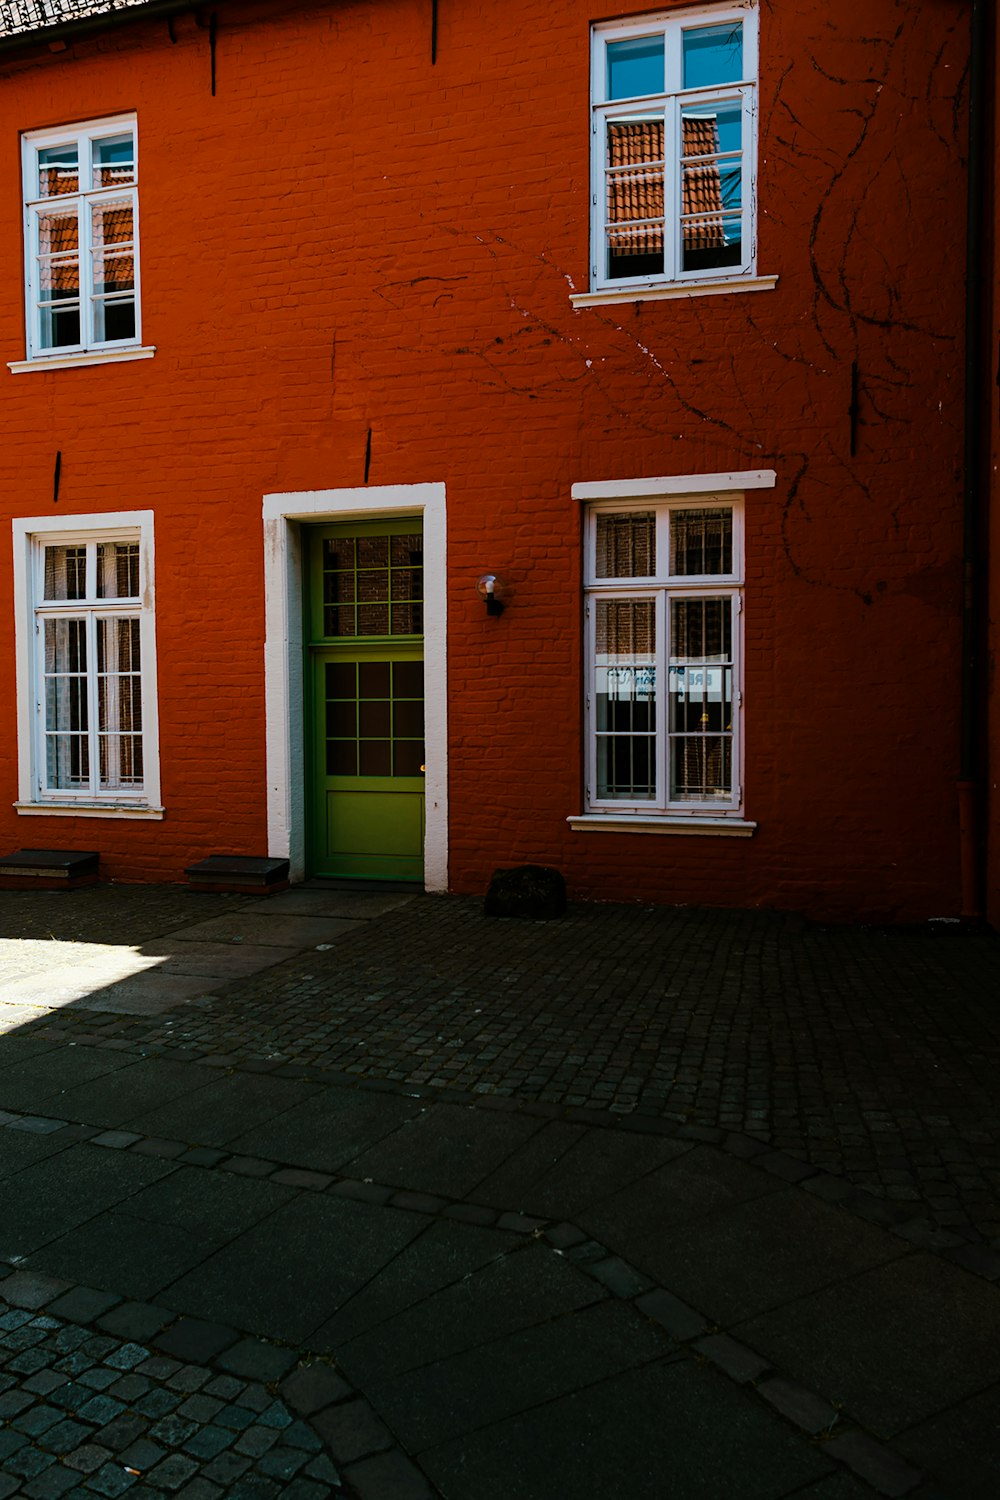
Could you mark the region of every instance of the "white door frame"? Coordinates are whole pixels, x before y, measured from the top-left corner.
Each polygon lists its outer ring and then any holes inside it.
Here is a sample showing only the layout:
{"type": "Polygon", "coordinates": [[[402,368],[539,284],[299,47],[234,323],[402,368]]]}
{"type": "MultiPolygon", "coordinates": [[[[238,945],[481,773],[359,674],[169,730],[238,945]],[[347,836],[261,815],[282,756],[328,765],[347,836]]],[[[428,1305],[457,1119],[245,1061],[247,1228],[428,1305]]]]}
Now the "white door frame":
{"type": "Polygon", "coordinates": [[[336,523],[418,513],[424,520],[424,650],[426,774],[426,821],[423,881],[428,892],[448,890],[446,586],[446,502],[443,482],[269,494],[263,500],[265,599],[265,683],[268,855],[289,859],[292,881],[305,878],[306,800],[302,545],[301,524],[336,523]]]}

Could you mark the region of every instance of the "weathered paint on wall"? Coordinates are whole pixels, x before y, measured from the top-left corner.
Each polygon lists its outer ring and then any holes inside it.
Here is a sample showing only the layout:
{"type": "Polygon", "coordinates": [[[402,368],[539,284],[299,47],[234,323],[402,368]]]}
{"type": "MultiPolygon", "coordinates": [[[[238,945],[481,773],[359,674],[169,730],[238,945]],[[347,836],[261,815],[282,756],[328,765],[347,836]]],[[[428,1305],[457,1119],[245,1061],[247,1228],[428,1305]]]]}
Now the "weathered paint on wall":
{"type": "MultiPolygon", "coordinates": [[[[56,449],[61,452],[60,515],[152,507],[156,514],[157,620],[163,823],[17,818],[13,731],[0,738],[0,840],[102,849],[104,873],[123,879],[179,879],[184,865],[216,850],[265,850],[262,495],[361,484],[371,429],[370,483],[446,482],[449,526],[450,877],[453,890],[481,891],[495,866],[532,860],[560,866],[575,897],[800,908],[817,915],[916,918],[957,912],[958,669],[961,531],[962,272],[965,10],[962,0],[765,3],[761,16],[759,273],[779,275],[776,291],[573,309],[568,295],[588,285],[588,10],[576,0],[442,8],[436,66],[431,67],[428,7],[413,0],[340,4],[218,6],[217,97],[211,97],[207,34],[190,18],[129,24],[61,51],[0,60],[0,250],[5,266],[21,264],[19,131],[137,111],[144,341],[158,350],[148,362],[1,376],[0,516],[48,514],[56,449]],[[759,826],[750,840],[571,833],[565,819],[581,811],[581,517],[573,482],[771,467],[777,487],[747,495],[746,812],[759,826]],[[510,583],[503,618],[486,618],[473,583],[487,569],[510,583]],[[851,364],[860,389],[852,457],[851,364]]],[[[0,292],[0,352],[24,358],[23,298],[17,275],[0,292]]],[[[0,697],[14,701],[10,610],[0,622],[0,697]]],[[[11,578],[10,526],[0,529],[0,577],[11,578]]]]}

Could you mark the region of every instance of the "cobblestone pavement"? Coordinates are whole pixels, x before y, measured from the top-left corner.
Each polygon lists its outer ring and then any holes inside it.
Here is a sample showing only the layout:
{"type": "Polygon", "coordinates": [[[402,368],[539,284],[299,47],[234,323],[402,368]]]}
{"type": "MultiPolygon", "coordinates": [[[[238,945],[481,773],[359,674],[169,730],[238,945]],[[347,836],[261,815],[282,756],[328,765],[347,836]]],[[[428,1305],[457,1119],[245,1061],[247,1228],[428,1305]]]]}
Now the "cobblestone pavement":
{"type": "MultiPolygon", "coordinates": [[[[183,1054],[222,1057],[230,1066],[297,1067],[501,1097],[741,1131],[972,1239],[1000,1244],[1000,944],[995,937],[940,930],[823,928],[778,914],[614,906],[575,906],[561,922],[490,921],[474,899],[417,897],[322,951],[307,952],[161,1018],[101,1017],[69,1007],[51,1024],[131,1046],[179,1048],[183,1054]]],[[[20,894],[0,893],[0,931],[106,934],[115,899],[101,888],[51,900],[44,912],[20,894]]],[[[134,936],[223,907],[235,920],[261,908],[258,904],[204,908],[186,892],[131,888],[113,920],[134,936]]]]}
{"type": "Polygon", "coordinates": [[[998,944],[989,936],[816,927],[779,915],[577,906],[559,923],[488,921],[475,901],[300,889],[261,902],[153,888],[94,890],[0,900],[0,1497],[234,1500],[432,1500],[660,1500],[665,1472],[683,1500],[855,1500],[867,1494],[994,1500],[1000,1442],[1000,1255],[986,1244],[998,1231],[998,944]],[[45,1000],[46,977],[74,967],[86,978],[75,1000],[45,1000]]]}
{"type": "MultiPolygon", "coordinates": [[[[179,1491],[194,1500],[210,1500],[221,1495],[316,1500],[346,1492],[317,1432],[266,1385],[216,1368],[159,1354],[137,1341],[98,1332],[15,1303],[52,1301],[72,1311],[112,1310],[117,1299],[91,1292],[82,1295],[15,1270],[0,1287],[0,1497],[22,1495],[33,1500],[85,1500],[129,1494],[135,1500],[165,1500],[179,1491]]],[[[295,1358],[279,1347],[245,1343],[229,1358],[230,1369],[257,1364],[274,1378],[287,1373],[295,1358]]],[[[107,1319],[118,1326],[130,1320],[129,1308],[107,1319]]],[[[143,1322],[142,1309],[134,1309],[130,1321],[143,1322]]]]}

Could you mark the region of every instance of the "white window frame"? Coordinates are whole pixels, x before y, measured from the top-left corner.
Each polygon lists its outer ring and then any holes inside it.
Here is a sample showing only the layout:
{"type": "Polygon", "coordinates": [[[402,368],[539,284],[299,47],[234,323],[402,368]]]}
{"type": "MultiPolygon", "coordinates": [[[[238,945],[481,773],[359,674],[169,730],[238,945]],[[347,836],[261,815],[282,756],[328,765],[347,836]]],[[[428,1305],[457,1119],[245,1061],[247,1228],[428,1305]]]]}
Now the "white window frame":
{"type": "Polygon", "coordinates": [[[584,516],[585,736],[585,812],[567,819],[575,831],[751,835],[757,825],[744,817],[744,772],[743,597],[745,586],[744,541],[745,494],[726,486],[739,477],[751,489],[773,486],[774,471],[753,471],[741,476],[711,475],[672,479],[576,484],[573,496],[589,502],[584,516]],[[732,610],[733,702],[732,795],[698,801],[672,799],[669,794],[669,641],[667,623],[670,600],[682,598],[730,598],[732,610]],[[656,705],[656,796],[652,799],[602,799],[597,797],[596,658],[596,601],[601,598],[652,598],[656,599],[656,662],[660,689],[656,705]],[[724,507],[732,513],[732,570],[727,574],[675,575],[669,574],[668,519],[670,512],[724,507]],[[647,578],[609,579],[596,577],[596,543],[598,515],[651,511],[656,514],[656,572],[647,578]]]}
{"type": "Polygon", "coordinates": [[[763,290],[772,288],[778,278],[756,276],[757,230],[757,127],[758,15],[755,3],[742,6],[712,6],[657,12],[626,22],[599,23],[592,28],[591,181],[591,292],[571,298],[573,304],[735,290],[763,290]],[[681,177],[679,140],[681,107],[687,103],[743,101],[742,162],[743,181],[741,223],[742,260],[739,266],[682,270],[680,264],[681,177]],[[637,103],[665,109],[664,272],[650,277],[612,277],[607,274],[605,147],[607,119],[633,112],[637,103]],[[743,79],[731,84],[687,90],[681,89],[681,31],[730,22],[742,24],[743,79]],[[612,101],[607,98],[606,46],[610,43],[659,34],[664,35],[667,90],[662,94],[612,101]]]}
{"type": "MultiPolygon", "coordinates": [[[[133,511],[90,516],[17,518],[13,521],[15,634],[19,778],[19,796],[15,808],[20,815],[162,818],[160,783],[154,600],[153,511],[133,511]],[[139,616],[140,626],[143,780],[142,787],[105,790],[45,787],[44,619],[58,615],[80,617],[139,616]],[[82,545],[109,541],[133,541],[139,544],[139,598],[127,600],[44,601],[44,547],[82,545]]],[[[93,678],[93,658],[89,658],[88,677],[93,678]]],[[[96,733],[96,720],[91,712],[91,731],[96,733]]]]}
{"type": "Polygon", "coordinates": [[[26,361],[8,364],[15,374],[26,368],[61,366],[149,356],[155,351],[142,347],[138,191],[139,169],[137,121],[134,112],[61,129],[33,131],[22,135],[22,173],[24,211],[26,361]],[[132,201],[135,331],[127,339],[99,340],[94,335],[94,319],[91,205],[105,198],[128,198],[132,201]],[[76,205],[79,222],[80,341],[76,344],[47,347],[42,345],[39,275],[39,248],[38,219],[43,212],[76,205]],[[132,135],[134,172],[132,184],[99,188],[92,187],[92,142],[128,132],[132,135]],[[38,150],[75,144],[78,152],[79,184],[77,193],[42,198],[38,196],[38,150]]]}

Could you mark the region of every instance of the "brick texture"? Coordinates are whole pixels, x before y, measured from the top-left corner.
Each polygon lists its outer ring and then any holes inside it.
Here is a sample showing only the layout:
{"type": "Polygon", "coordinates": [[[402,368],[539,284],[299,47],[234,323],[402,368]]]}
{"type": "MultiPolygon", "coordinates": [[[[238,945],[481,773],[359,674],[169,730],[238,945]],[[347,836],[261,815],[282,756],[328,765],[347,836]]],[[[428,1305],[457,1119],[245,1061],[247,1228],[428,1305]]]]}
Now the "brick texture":
{"type": "MultiPolygon", "coordinates": [[[[765,7],[761,18],[759,273],[780,276],[774,292],[573,309],[568,293],[588,286],[588,8],[577,0],[444,9],[433,68],[427,7],[390,0],[381,5],[218,5],[217,96],[211,97],[208,35],[193,19],[135,20],[66,48],[0,58],[0,244],[7,267],[22,264],[18,131],[137,110],[143,340],[158,352],[144,363],[1,376],[0,578],[11,579],[10,517],[51,515],[55,451],[62,452],[60,516],[149,507],[155,512],[163,823],[17,820],[14,736],[0,738],[0,838],[9,846],[100,847],[105,878],[180,880],[184,866],[215,851],[266,851],[261,497],[269,492],[361,485],[371,429],[371,484],[445,481],[449,523],[450,881],[455,891],[480,892],[497,866],[535,861],[563,869],[573,897],[796,908],[824,917],[915,919],[956,913],[962,286],[956,268],[963,213],[965,5],[872,0],[765,7]],[[746,498],[746,815],[760,825],[750,840],[571,833],[565,819],[581,811],[581,516],[574,481],[774,467],[778,486],[746,498]],[[509,583],[503,619],[486,618],[473,583],[488,568],[509,583]],[[850,453],[851,367],[860,381],[856,455],[850,453]]],[[[13,273],[0,293],[0,346],[4,360],[24,358],[23,288],[13,273]]],[[[0,699],[15,701],[11,610],[0,617],[0,699]]]]}

